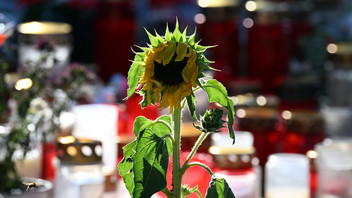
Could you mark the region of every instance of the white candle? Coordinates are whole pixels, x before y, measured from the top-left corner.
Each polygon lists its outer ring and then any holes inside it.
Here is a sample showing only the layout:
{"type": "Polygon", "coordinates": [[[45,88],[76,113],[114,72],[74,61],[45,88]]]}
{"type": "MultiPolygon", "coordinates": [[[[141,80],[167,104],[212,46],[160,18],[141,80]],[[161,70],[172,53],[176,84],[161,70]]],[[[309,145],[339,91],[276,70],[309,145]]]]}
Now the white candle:
{"type": "Polygon", "coordinates": [[[16,169],[20,177],[25,177],[40,178],[41,164],[41,153],[39,150],[35,149],[28,152],[26,156],[23,160],[18,160],[21,159],[23,155],[22,151],[19,151],[15,153],[16,165],[16,169]]]}
{"type": "Polygon", "coordinates": [[[265,198],[310,198],[309,173],[309,162],[306,156],[301,154],[277,153],[279,154],[273,154],[269,156],[269,159],[265,166],[265,198]]]}
{"type": "Polygon", "coordinates": [[[284,187],[278,188],[280,187],[275,187],[267,190],[267,191],[265,194],[265,198],[310,198],[310,193],[308,189],[309,188],[295,187],[284,187]]]}

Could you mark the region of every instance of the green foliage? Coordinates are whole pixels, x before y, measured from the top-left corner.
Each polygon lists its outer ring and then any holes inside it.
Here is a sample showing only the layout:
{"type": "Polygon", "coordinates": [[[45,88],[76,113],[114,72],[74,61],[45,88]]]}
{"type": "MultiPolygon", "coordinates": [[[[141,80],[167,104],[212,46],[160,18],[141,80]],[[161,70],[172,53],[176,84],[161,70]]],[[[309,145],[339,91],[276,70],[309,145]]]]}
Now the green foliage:
{"type": "MultiPolygon", "coordinates": [[[[126,99],[132,96],[136,91],[144,96],[140,106],[144,109],[149,103],[156,105],[156,94],[150,93],[150,103],[147,102],[147,93],[139,83],[141,76],[145,70],[143,63],[145,55],[151,48],[158,47],[161,43],[168,42],[169,45],[176,45],[176,42],[184,42],[190,46],[196,53],[196,63],[198,66],[198,70],[196,82],[197,87],[193,87],[192,92],[186,99],[190,113],[194,121],[198,121],[196,113],[196,98],[193,92],[198,89],[202,89],[207,92],[208,98],[210,103],[216,103],[227,110],[227,121],[222,120],[224,111],[219,108],[209,110],[204,115],[200,117],[201,126],[193,125],[202,132],[189,155],[183,165],[180,164],[180,135],[181,109],[183,105],[173,110],[172,116],[162,116],[153,121],[143,117],[137,117],[134,123],[134,127],[133,132],[136,137],[134,141],[124,147],[123,150],[124,157],[118,166],[119,172],[123,179],[127,189],[132,197],[137,198],[151,197],[155,193],[159,191],[163,192],[168,198],[185,198],[190,194],[195,193],[200,197],[202,197],[197,187],[181,186],[182,176],[189,167],[194,166],[201,166],[212,176],[212,180],[208,189],[206,198],[233,198],[235,197],[225,180],[215,178],[211,169],[204,164],[197,162],[189,162],[195,153],[208,134],[212,132],[218,132],[225,122],[231,138],[235,139],[233,129],[234,115],[233,102],[228,96],[226,88],[219,82],[213,79],[205,81],[199,78],[205,77],[204,70],[216,70],[207,65],[213,61],[207,60],[203,53],[209,48],[214,46],[201,46],[195,39],[196,32],[190,36],[186,36],[186,28],[181,34],[177,20],[174,32],[170,32],[167,25],[164,37],[155,32],[155,36],[151,34],[146,30],[150,41],[149,48],[138,47],[144,52],[137,53],[128,74],[128,84],[129,86],[126,99]],[[166,174],[168,169],[171,153],[173,153],[173,188],[171,192],[167,187],[166,174]]],[[[174,52],[175,47],[169,47],[164,53],[163,62],[169,62],[174,52]]],[[[178,101],[180,105],[182,101],[178,101]]]]}
{"type": "MultiPolygon", "coordinates": [[[[8,91],[5,80],[6,71],[7,71],[9,66],[8,65],[0,56],[0,116],[3,115],[1,114],[6,108],[6,102],[5,100],[8,93],[8,91]]],[[[0,117],[0,121],[1,121],[1,117],[0,117]]]]}
{"type": "Polygon", "coordinates": [[[219,129],[220,129],[224,126],[222,125],[226,122],[223,120],[222,121],[223,110],[218,108],[214,109],[213,109],[206,111],[205,115],[201,117],[201,122],[202,126],[200,127],[195,125],[196,128],[205,133],[212,132],[220,132],[219,129]]]}
{"type": "Polygon", "coordinates": [[[232,100],[228,97],[227,91],[226,89],[221,83],[214,79],[211,79],[207,81],[206,82],[203,86],[207,93],[208,94],[209,102],[216,102],[228,110],[227,119],[228,117],[227,124],[229,133],[231,138],[235,141],[234,130],[233,131],[234,113],[234,104],[232,100]]]}
{"type": "Polygon", "coordinates": [[[18,79],[4,79],[5,75],[10,74],[9,68],[5,60],[0,57],[0,123],[5,123],[10,125],[9,130],[0,135],[0,192],[10,193],[17,190],[26,190],[25,186],[22,182],[15,168],[15,161],[21,160],[26,157],[26,153],[32,149],[38,142],[38,136],[43,143],[49,139],[45,138],[50,134],[54,133],[57,128],[60,127],[57,121],[62,111],[67,110],[70,106],[72,101],[79,99],[84,95],[80,90],[83,85],[94,80],[95,75],[87,69],[85,65],[73,64],[69,65],[57,75],[56,67],[47,67],[47,62],[53,63],[49,61],[51,47],[42,42],[43,47],[38,61],[28,61],[24,67],[17,71],[18,79]],[[21,79],[30,79],[31,86],[21,89],[16,88],[15,84],[21,79]],[[64,92],[64,97],[60,98],[55,95],[56,91],[64,92]],[[23,151],[21,157],[14,157],[15,151],[23,151]],[[10,112],[13,116],[9,119],[10,112]],[[15,104],[10,108],[9,104],[15,104]],[[29,127],[30,125],[35,127],[29,127]]]}
{"type": "Polygon", "coordinates": [[[195,186],[195,187],[191,189],[188,185],[183,185],[181,189],[181,197],[184,198],[185,198],[189,195],[193,193],[201,194],[200,193],[198,189],[198,186],[195,186]]]}
{"type": "Polygon", "coordinates": [[[168,167],[169,158],[172,151],[172,144],[170,139],[167,138],[170,136],[170,127],[169,127],[171,120],[169,116],[163,116],[154,121],[149,120],[144,117],[137,117],[134,126],[134,133],[137,137],[137,139],[124,147],[124,159],[118,164],[118,169],[122,177],[131,196],[136,197],[150,197],[150,196],[166,187],[166,175],[168,167]]]}
{"type": "Polygon", "coordinates": [[[191,115],[194,120],[198,120],[197,119],[195,112],[195,97],[193,93],[192,94],[186,97],[189,110],[189,111],[191,115]]]}
{"type": "Polygon", "coordinates": [[[167,184],[166,179],[166,175],[168,167],[169,158],[171,153],[171,144],[166,139],[166,137],[159,137],[151,130],[146,129],[142,131],[139,135],[137,139],[137,144],[135,148],[136,152],[132,157],[133,163],[133,167],[135,186],[133,193],[133,197],[137,198],[140,197],[151,197],[155,193],[165,188],[167,184]]]}
{"type": "Polygon", "coordinates": [[[141,65],[136,62],[132,64],[130,70],[129,68],[128,77],[128,83],[129,87],[127,91],[127,98],[131,97],[136,90],[138,85],[140,76],[141,76],[145,69],[141,65]]]}
{"type": "Polygon", "coordinates": [[[220,179],[213,177],[212,176],[212,181],[211,181],[205,197],[206,198],[235,198],[235,197],[227,183],[225,179],[220,179]]]}

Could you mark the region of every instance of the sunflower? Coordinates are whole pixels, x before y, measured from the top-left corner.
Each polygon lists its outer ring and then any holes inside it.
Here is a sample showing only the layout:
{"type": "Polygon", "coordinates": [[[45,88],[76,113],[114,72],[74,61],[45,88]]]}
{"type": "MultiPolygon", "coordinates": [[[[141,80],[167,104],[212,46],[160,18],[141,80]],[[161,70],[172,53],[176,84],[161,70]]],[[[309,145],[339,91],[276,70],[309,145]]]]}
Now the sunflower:
{"type": "Polygon", "coordinates": [[[186,28],[181,34],[177,20],[175,30],[171,33],[167,26],[165,36],[161,36],[155,31],[155,36],[151,34],[146,30],[150,40],[148,47],[138,47],[144,51],[137,53],[128,74],[128,82],[129,86],[127,98],[131,96],[136,90],[144,96],[141,104],[142,108],[152,104],[164,108],[170,107],[170,113],[175,108],[179,107],[180,101],[193,94],[193,89],[200,85],[199,78],[204,77],[203,71],[207,69],[213,69],[205,63],[210,63],[202,53],[210,46],[202,46],[194,41],[196,32],[190,36],[186,35],[186,28]]]}

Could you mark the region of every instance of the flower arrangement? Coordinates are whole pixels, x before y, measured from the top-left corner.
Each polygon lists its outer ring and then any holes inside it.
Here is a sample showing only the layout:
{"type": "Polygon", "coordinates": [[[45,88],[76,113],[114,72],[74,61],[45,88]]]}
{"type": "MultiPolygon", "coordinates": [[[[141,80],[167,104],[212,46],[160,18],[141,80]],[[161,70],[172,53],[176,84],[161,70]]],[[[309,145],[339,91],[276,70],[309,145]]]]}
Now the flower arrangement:
{"type": "Polygon", "coordinates": [[[38,61],[28,62],[25,67],[20,67],[17,72],[11,75],[9,71],[9,67],[4,58],[0,57],[0,130],[0,192],[12,194],[24,191],[28,188],[23,183],[16,169],[14,156],[15,152],[22,151],[21,159],[16,160],[23,160],[28,152],[42,142],[49,141],[54,141],[55,132],[60,128],[59,118],[62,111],[68,110],[72,106],[75,101],[79,100],[86,95],[82,87],[95,79],[95,74],[90,71],[85,65],[74,63],[67,66],[62,71],[58,72],[54,66],[56,62],[53,52],[55,45],[47,40],[39,40],[37,47],[41,55],[38,61]],[[9,127],[4,127],[3,123],[8,123],[9,127]]]}
{"type": "Polygon", "coordinates": [[[153,35],[146,30],[150,40],[148,47],[139,47],[143,52],[135,52],[135,57],[128,74],[128,82],[127,99],[137,92],[144,97],[140,103],[142,108],[150,105],[154,105],[162,109],[169,108],[170,115],[164,115],[154,120],[149,120],[144,117],[137,117],[134,123],[133,133],[137,138],[122,149],[124,157],[118,165],[119,172],[131,196],[135,198],[144,197],[149,197],[160,191],[170,198],[186,197],[192,193],[196,193],[199,197],[203,197],[196,186],[190,187],[181,183],[185,171],[192,166],[199,166],[204,168],[212,177],[205,197],[235,197],[224,178],[216,178],[209,167],[199,162],[190,162],[199,147],[209,133],[218,132],[226,122],[230,137],[234,140],[233,122],[234,116],[233,102],[228,96],[226,89],[221,83],[214,79],[205,80],[205,71],[214,69],[206,64],[211,63],[203,54],[211,46],[201,46],[199,42],[195,42],[196,32],[190,36],[186,36],[186,28],[181,34],[179,27],[178,20],[174,29],[171,33],[167,26],[165,36],[160,36],[157,32],[153,35]],[[194,121],[194,126],[202,132],[186,160],[183,164],[180,163],[181,125],[181,110],[187,106],[194,121]],[[204,90],[207,94],[210,103],[215,102],[227,110],[227,121],[222,120],[223,116],[223,110],[219,108],[211,109],[198,119],[196,113],[196,100],[194,92],[200,89],[204,90]],[[169,159],[172,155],[172,189],[167,188],[166,174],[169,166],[169,159]]]}

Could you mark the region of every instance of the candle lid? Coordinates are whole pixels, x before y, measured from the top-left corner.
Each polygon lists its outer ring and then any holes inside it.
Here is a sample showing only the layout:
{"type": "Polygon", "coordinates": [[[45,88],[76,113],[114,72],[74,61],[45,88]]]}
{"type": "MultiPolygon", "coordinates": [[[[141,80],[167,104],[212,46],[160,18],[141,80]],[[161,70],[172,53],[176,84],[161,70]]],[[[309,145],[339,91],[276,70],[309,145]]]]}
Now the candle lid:
{"type": "Polygon", "coordinates": [[[34,21],[30,22],[24,23],[19,24],[17,28],[20,33],[25,34],[45,35],[62,34],[68,34],[70,33],[72,28],[71,25],[67,24],[68,23],[50,22],[45,22],[34,21]]]}
{"type": "Polygon", "coordinates": [[[244,148],[244,147],[239,148],[233,147],[212,146],[209,148],[209,152],[212,156],[213,161],[213,165],[218,168],[225,169],[245,169],[252,168],[254,164],[256,164],[257,159],[255,155],[255,148],[253,147],[244,148]]]}
{"type": "Polygon", "coordinates": [[[61,163],[66,164],[94,164],[101,163],[102,161],[102,143],[99,141],[94,140],[85,138],[76,138],[72,136],[66,136],[64,137],[60,137],[57,142],[57,156],[61,163]]]}
{"type": "Polygon", "coordinates": [[[304,110],[293,110],[289,111],[287,110],[283,112],[281,116],[282,116],[286,130],[292,132],[307,134],[316,134],[323,133],[324,122],[322,117],[320,113],[316,111],[304,110]]]}

